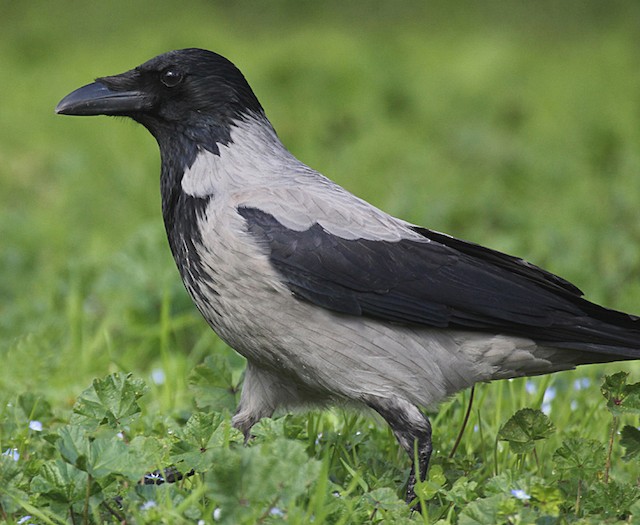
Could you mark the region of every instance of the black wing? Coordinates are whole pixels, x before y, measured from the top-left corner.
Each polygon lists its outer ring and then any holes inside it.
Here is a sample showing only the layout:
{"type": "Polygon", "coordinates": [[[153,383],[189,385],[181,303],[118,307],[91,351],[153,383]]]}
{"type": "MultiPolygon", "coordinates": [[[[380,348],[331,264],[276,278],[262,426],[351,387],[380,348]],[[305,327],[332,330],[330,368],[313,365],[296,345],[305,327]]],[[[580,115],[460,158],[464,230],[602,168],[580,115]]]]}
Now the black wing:
{"type": "Polygon", "coordinates": [[[287,229],[271,215],[259,209],[244,207],[238,210],[247,222],[248,230],[268,249],[272,264],[295,295],[315,304],[344,314],[368,316],[395,323],[480,330],[526,336],[542,342],[592,351],[640,357],[640,332],[637,318],[598,306],[581,298],[580,290],[567,281],[520,259],[421,228],[415,228],[426,240],[375,241],[363,239],[349,240],[330,234],[317,224],[302,232],[287,229]]]}

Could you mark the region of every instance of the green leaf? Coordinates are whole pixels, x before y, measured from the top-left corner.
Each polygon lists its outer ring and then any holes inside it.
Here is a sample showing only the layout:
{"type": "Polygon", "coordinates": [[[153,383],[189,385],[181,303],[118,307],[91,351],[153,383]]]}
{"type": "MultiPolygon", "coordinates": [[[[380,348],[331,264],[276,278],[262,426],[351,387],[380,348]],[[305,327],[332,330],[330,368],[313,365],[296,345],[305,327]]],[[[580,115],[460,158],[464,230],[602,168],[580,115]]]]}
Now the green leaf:
{"type": "Polygon", "coordinates": [[[105,436],[98,437],[90,443],[89,454],[89,460],[87,464],[87,471],[95,478],[104,478],[113,474],[119,474],[133,481],[141,478],[146,470],[144,462],[141,462],[139,456],[132,454],[128,446],[120,439],[114,435],[109,437],[105,436]]]}
{"type": "Polygon", "coordinates": [[[601,390],[604,396],[608,399],[608,394],[613,394],[613,395],[621,393],[621,392],[626,384],[626,381],[629,375],[628,372],[621,371],[611,375],[606,375],[601,386],[601,390]]]}
{"type": "Polygon", "coordinates": [[[233,375],[229,363],[223,356],[213,355],[206,357],[204,363],[195,367],[188,377],[188,382],[193,393],[198,409],[209,408],[218,411],[227,410],[231,412],[236,408],[240,389],[238,384],[233,381],[233,375]]]}
{"type": "Polygon", "coordinates": [[[451,489],[445,492],[445,497],[450,501],[459,507],[463,507],[468,503],[476,499],[478,495],[476,490],[478,486],[477,481],[470,481],[465,475],[455,480],[451,489]]]}
{"type": "Polygon", "coordinates": [[[66,462],[98,479],[114,474],[118,474],[126,477],[131,480],[137,480],[143,475],[150,462],[146,457],[140,455],[138,450],[129,447],[114,433],[100,436],[94,439],[89,437],[84,428],[70,425],[60,429],[58,447],[61,455],[66,462]]]}
{"type": "Polygon", "coordinates": [[[21,465],[10,456],[0,454],[0,511],[7,513],[12,513],[18,511],[21,507],[17,501],[27,501],[29,498],[19,487],[23,478],[23,469],[21,465]]]}
{"type": "Polygon", "coordinates": [[[429,500],[436,496],[439,493],[445,493],[444,488],[446,485],[447,481],[444,475],[442,467],[436,464],[430,468],[427,479],[424,481],[417,483],[415,488],[416,492],[421,494],[424,499],[429,500]]]}
{"type": "Polygon", "coordinates": [[[21,468],[17,461],[8,455],[0,454],[0,491],[9,484],[14,482],[17,477],[21,474],[21,468]]]}
{"type": "Polygon", "coordinates": [[[630,512],[632,506],[640,497],[640,488],[629,484],[620,483],[611,479],[608,483],[599,482],[592,485],[589,492],[589,497],[584,499],[584,506],[586,511],[595,514],[600,514],[605,518],[616,518],[620,520],[626,520],[630,512]]]}
{"type": "Polygon", "coordinates": [[[494,525],[501,522],[498,515],[500,506],[507,500],[506,496],[501,494],[497,494],[490,497],[476,500],[470,503],[461,511],[459,519],[459,525],[494,525]]]}
{"type": "Polygon", "coordinates": [[[221,414],[212,412],[211,413],[195,412],[189,419],[181,432],[183,439],[201,448],[207,448],[212,437],[224,419],[221,414]]]}
{"type": "Polygon", "coordinates": [[[145,470],[153,470],[156,468],[161,468],[169,463],[167,448],[161,441],[154,437],[148,436],[135,436],[128,444],[129,453],[140,459],[140,463],[146,465],[145,470]]]}
{"type": "Polygon", "coordinates": [[[611,376],[605,376],[601,389],[603,395],[607,401],[607,407],[615,417],[625,413],[640,414],[640,383],[627,384],[628,372],[619,372],[611,376]]]}
{"type": "MultiPolygon", "coordinates": [[[[81,501],[85,499],[88,480],[88,474],[61,460],[47,462],[43,464],[38,474],[32,479],[30,487],[32,492],[40,494],[41,497],[51,502],[69,505],[81,501]]],[[[93,495],[101,490],[98,484],[93,484],[90,490],[93,495]]]]}
{"type": "Polygon", "coordinates": [[[622,459],[626,461],[630,461],[635,458],[640,458],[640,430],[627,424],[621,431],[621,445],[626,448],[626,452],[622,459]]]}
{"type": "Polygon", "coordinates": [[[114,373],[102,379],[95,379],[91,386],[82,393],[74,405],[70,423],[92,430],[103,424],[120,429],[141,411],[137,401],[147,390],[145,383],[141,379],[133,378],[131,374],[114,373]]]}
{"type": "Polygon", "coordinates": [[[279,438],[272,442],[262,443],[248,447],[240,447],[224,449],[215,449],[215,455],[211,470],[207,478],[211,488],[210,495],[216,499],[221,507],[235,514],[228,517],[228,523],[256,523],[259,516],[263,515],[266,509],[275,504],[284,508],[291,502],[307,493],[309,488],[317,479],[321,464],[308,456],[302,443],[284,438],[279,438]],[[241,519],[245,512],[254,517],[253,521],[247,518],[241,519]],[[247,501],[251,502],[251,508],[247,508],[247,501]]]}
{"type": "Polygon", "coordinates": [[[242,443],[244,438],[238,430],[231,427],[229,420],[218,413],[210,413],[196,412],[189,419],[180,433],[180,440],[173,444],[171,451],[171,463],[176,465],[184,464],[187,470],[194,469],[199,472],[206,472],[211,466],[213,459],[213,451],[217,448],[227,448],[231,442],[242,443]]]}
{"type": "Polygon", "coordinates": [[[80,427],[69,425],[61,428],[59,431],[60,440],[58,442],[58,448],[63,459],[70,464],[75,466],[81,470],[86,472],[86,464],[89,454],[90,441],[86,431],[80,427]]]}
{"type": "Polygon", "coordinates": [[[482,488],[486,494],[510,494],[511,489],[517,484],[513,474],[511,470],[506,470],[498,475],[489,479],[484,483],[482,488]]]}
{"type": "Polygon", "coordinates": [[[204,473],[210,468],[213,461],[213,455],[212,451],[200,448],[184,440],[180,440],[172,445],[170,452],[170,465],[174,466],[182,472],[187,472],[193,469],[197,472],[204,473]]]}
{"type": "Polygon", "coordinates": [[[535,441],[547,438],[555,431],[555,427],[548,417],[542,411],[526,408],[518,411],[505,423],[498,433],[498,439],[509,443],[514,453],[522,454],[533,450],[535,441]]]}
{"type": "Polygon", "coordinates": [[[589,480],[600,470],[604,467],[606,453],[604,445],[594,440],[590,440],[579,438],[572,438],[564,441],[561,447],[557,449],[553,456],[557,469],[561,476],[566,475],[572,478],[584,480],[589,480]]]}
{"type": "Polygon", "coordinates": [[[531,487],[530,491],[532,500],[537,504],[544,513],[550,516],[556,517],[560,515],[560,508],[566,502],[560,490],[554,486],[547,486],[540,483],[534,483],[531,487]]]}
{"type": "Polygon", "coordinates": [[[50,404],[42,395],[34,393],[29,392],[19,395],[17,401],[27,418],[31,420],[47,420],[52,417],[52,413],[50,404]]]}
{"type": "Polygon", "coordinates": [[[251,429],[252,438],[252,442],[257,442],[257,443],[273,441],[285,435],[285,416],[274,419],[266,417],[259,420],[251,429]]]}
{"type": "Polygon", "coordinates": [[[383,487],[370,491],[364,495],[365,500],[377,508],[389,511],[394,511],[402,509],[406,509],[406,503],[398,498],[396,491],[388,487],[383,487]]]}

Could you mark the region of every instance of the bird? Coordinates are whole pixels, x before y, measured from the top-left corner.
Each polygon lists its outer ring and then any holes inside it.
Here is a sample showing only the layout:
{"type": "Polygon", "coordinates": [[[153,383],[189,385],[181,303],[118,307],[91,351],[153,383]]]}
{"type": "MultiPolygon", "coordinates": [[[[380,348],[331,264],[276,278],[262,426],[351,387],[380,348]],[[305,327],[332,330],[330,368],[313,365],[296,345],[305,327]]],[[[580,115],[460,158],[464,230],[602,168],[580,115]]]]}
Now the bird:
{"type": "Polygon", "coordinates": [[[231,423],[249,439],[253,425],[276,410],[341,404],[371,409],[384,419],[413,464],[406,486],[407,503],[416,502],[415,483],[425,479],[433,448],[431,423],[423,410],[478,382],[551,373],[587,364],[640,359],[640,319],[634,315],[609,309],[584,299],[582,291],[568,281],[525,260],[401,220],[364,201],[294,157],[282,143],[245,77],[231,61],[209,50],[190,48],[166,52],[124,73],[99,78],[64,97],[56,107],[57,114],[83,116],[101,115],[129,117],[146,128],[158,142],[161,160],[160,185],[163,217],[169,246],[187,292],[210,327],[247,361],[241,396],[231,423]]]}

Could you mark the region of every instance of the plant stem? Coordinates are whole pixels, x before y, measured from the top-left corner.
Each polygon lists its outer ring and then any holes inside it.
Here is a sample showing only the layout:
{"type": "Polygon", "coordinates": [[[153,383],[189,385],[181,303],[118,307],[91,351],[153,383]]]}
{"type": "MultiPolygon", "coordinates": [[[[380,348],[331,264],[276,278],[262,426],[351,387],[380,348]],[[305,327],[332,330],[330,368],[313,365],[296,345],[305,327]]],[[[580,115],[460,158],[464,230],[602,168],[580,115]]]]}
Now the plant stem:
{"type": "Polygon", "coordinates": [[[453,447],[449,455],[449,459],[453,457],[461,441],[462,437],[467,425],[472,407],[474,396],[475,388],[475,384],[470,391],[470,396],[466,412],[459,432],[453,447]]]}
{"type": "Polygon", "coordinates": [[[85,501],[83,511],[83,523],[88,525],[89,521],[88,519],[89,509],[89,503],[91,491],[92,476],[88,473],[87,480],[86,494],[85,501]]]}
{"type": "Polygon", "coordinates": [[[104,508],[122,524],[126,524],[126,517],[121,513],[114,509],[105,501],[104,500],[101,504],[104,508]]]}
{"type": "Polygon", "coordinates": [[[259,524],[264,523],[266,519],[270,516],[271,511],[275,506],[279,500],[281,495],[277,495],[267,506],[267,507],[263,514],[257,519],[256,523],[259,524]]]}
{"type": "Polygon", "coordinates": [[[609,475],[611,464],[611,460],[613,445],[614,440],[616,431],[618,426],[619,418],[618,416],[613,416],[610,434],[609,438],[608,451],[605,465],[604,480],[605,484],[609,482],[609,475]]]}

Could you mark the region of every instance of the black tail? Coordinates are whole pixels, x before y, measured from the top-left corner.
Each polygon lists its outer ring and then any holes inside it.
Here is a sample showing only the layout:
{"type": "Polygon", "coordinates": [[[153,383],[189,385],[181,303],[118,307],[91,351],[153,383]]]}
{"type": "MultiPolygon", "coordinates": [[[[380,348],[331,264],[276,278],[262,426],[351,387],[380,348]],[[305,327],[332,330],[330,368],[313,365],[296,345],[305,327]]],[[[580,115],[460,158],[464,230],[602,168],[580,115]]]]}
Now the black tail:
{"type": "MultiPolygon", "coordinates": [[[[507,332],[532,339],[544,345],[581,351],[572,356],[577,364],[597,363],[640,359],[640,317],[600,306],[584,299],[582,290],[564,279],[526,261],[470,242],[465,241],[423,228],[414,228],[423,236],[505,271],[511,276],[522,278],[525,283],[533,284],[549,293],[549,297],[560,299],[564,304],[553,301],[539,303],[539,317],[531,316],[532,323],[519,325],[516,323],[505,326],[486,326],[486,330],[491,332],[502,327],[507,332]]],[[[521,299],[526,302],[526,295],[521,299]]]]}
{"type": "MultiPolygon", "coordinates": [[[[537,342],[551,346],[579,350],[585,353],[579,357],[585,360],[577,364],[597,363],[640,359],[640,317],[622,312],[605,308],[581,298],[575,298],[574,303],[585,315],[569,315],[566,323],[561,322],[545,329],[539,329],[534,338],[537,342]]],[[[529,338],[532,332],[529,327],[529,338]]]]}

